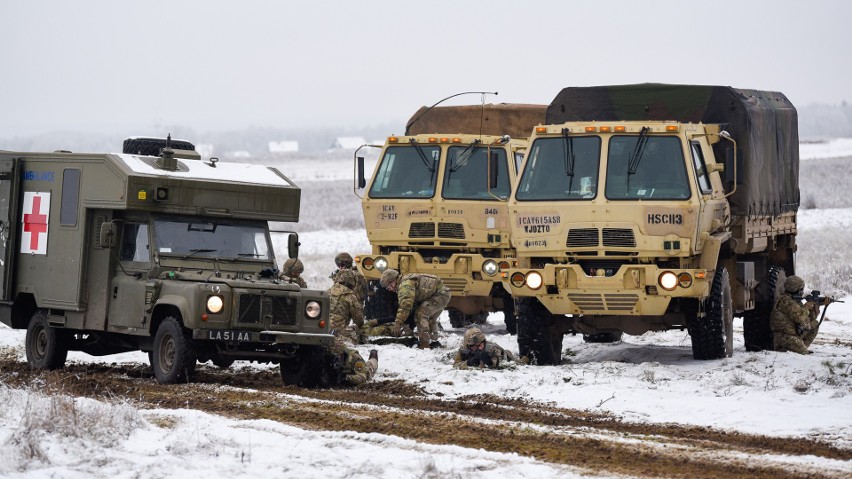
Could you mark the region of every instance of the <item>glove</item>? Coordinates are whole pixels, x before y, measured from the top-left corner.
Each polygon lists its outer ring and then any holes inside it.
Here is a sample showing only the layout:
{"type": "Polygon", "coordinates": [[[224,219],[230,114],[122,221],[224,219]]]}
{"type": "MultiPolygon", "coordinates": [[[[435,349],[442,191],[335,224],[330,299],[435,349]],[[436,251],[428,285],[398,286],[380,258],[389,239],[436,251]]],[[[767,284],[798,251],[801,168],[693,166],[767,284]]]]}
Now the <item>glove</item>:
{"type": "Polygon", "coordinates": [[[826,306],[830,304],[832,302],[833,298],[827,296],[823,298],[822,305],[826,306]]]}
{"type": "Polygon", "coordinates": [[[373,319],[366,321],[365,324],[366,327],[374,327],[378,325],[378,320],[376,319],[373,319]]]}
{"type": "Polygon", "coordinates": [[[391,335],[397,337],[399,337],[401,332],[402,326],[402,325],[398,323],[394,323],[392,327],[391,328],[391,335]]]}
{"type": "Polygon", "coordinates": [[[467,360],[466,365],[469,367],[473,367],[480,366],[481,361],[479,356],[477,355],[471,355],[467,360]]]}

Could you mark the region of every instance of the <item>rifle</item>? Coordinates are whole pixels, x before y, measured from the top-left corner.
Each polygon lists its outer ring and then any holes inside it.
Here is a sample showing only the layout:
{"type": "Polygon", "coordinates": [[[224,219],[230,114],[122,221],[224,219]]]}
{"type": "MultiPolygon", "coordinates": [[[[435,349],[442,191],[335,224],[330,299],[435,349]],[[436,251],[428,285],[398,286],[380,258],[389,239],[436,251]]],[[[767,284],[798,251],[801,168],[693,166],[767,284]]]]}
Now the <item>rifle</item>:
{"type": "Polygon", "coordinates": [[[812,290],[808,295],[803,298],[808,302],[812,302],[818,306],[825,303],[825,308],[823,308],[819,322],[818,327],[824,320],[828,305],[835,302],[844,303],[844,301],[837,300],[833,297],[825,296],[821,296],[819,290],[812,290]]]}
{"type": "Polygon", "coordinates": [[[470,367],[479,366],[492,367],[492,355],[484,349],[472,351],[469,348],[460,350],[461,359],[466,362],[467,366],[472,366],[470,367]]]}

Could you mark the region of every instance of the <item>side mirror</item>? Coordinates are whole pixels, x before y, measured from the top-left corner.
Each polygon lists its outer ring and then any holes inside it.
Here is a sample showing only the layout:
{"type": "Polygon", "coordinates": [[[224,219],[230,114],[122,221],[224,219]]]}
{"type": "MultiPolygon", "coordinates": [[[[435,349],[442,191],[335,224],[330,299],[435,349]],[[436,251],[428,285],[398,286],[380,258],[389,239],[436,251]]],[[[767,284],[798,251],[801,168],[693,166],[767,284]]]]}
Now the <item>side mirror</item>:
{"type": "Polygon", "coordinates": [[[364,157],[357,157],[357,189],[363,189],[366,184],[364,168],[364,157]]]}
{"type": "Polygon", "coordinates": [[[288,256],[291,258],[297,258],[299,250],[300,243],[298,239],[298,233],[291,233],[288,238],[288,256]]]}
{"type": "Polygon", "coordinates": [[[111,248],[115,246],[116,242],[116,224],[110,221],[108,221],[101,224],[99,234],[99,239],[98,243],[101,248],[111,248]]]}
{"type": "Polygon", "coordinates": [[[496,188],[498,184],[498,155],[496,151],[491,152],[489,164],[488,166],[489,170],[489,188],[492,189],[496,188]]]}

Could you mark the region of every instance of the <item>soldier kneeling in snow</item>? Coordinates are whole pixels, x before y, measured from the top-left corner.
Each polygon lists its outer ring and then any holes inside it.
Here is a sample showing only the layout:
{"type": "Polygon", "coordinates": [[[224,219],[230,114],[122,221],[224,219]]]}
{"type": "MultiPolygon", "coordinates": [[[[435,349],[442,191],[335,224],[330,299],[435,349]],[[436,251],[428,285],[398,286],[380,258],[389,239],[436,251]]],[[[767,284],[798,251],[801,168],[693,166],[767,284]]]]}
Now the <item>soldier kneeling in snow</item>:
{"type": "Polygon", "coordinates": [[[501,361],[514,361],[515,358],[512,352],[505,350],[495,343],[486,341],[485,336],[479,328],[474,327],[467,330],[464,335],[462,344],[459,350],[455,355],[454,360],[454,368],[465,369],[470,367],[491,368],[496,368],[500,366],[501,361]]]}

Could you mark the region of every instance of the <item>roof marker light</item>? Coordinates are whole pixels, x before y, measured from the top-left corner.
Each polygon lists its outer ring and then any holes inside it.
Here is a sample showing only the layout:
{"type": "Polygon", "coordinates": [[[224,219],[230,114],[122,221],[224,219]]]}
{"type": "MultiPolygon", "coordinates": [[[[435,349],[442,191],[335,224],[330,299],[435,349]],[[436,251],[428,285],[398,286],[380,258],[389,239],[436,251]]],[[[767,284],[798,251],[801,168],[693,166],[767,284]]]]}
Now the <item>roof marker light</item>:
{"type": "Polygon", "coordinates": [[[545,133],[547,132],[547,128],[545,127],[536,127],[535,130],[535,132],[541,134],[541,133],[545,133]]]}
{"type": "Polygon", "coordinates": [[[669,132],[675,132],[679,131],[679,127],[676,125],[667,125],[666,127],[666,131],[669,132]]]}
{"type": "Polygon", "coordinates": [[[614,129],[615,132],[625,132],[626,130],[625,126],[615,126],[614,129]]]}
{"type": "Polygon", "coordinates": [[[586,126],[585,129],[586,132],[595,132],[597,129],[597,127],[591,126],[586,126]]]}
{"type": "Polygon", "coordinates": [[[606,133],[611,132],[611,127],[607,126],[601,126],[600,128],[600,132],[602,133],[606,133]]]}

